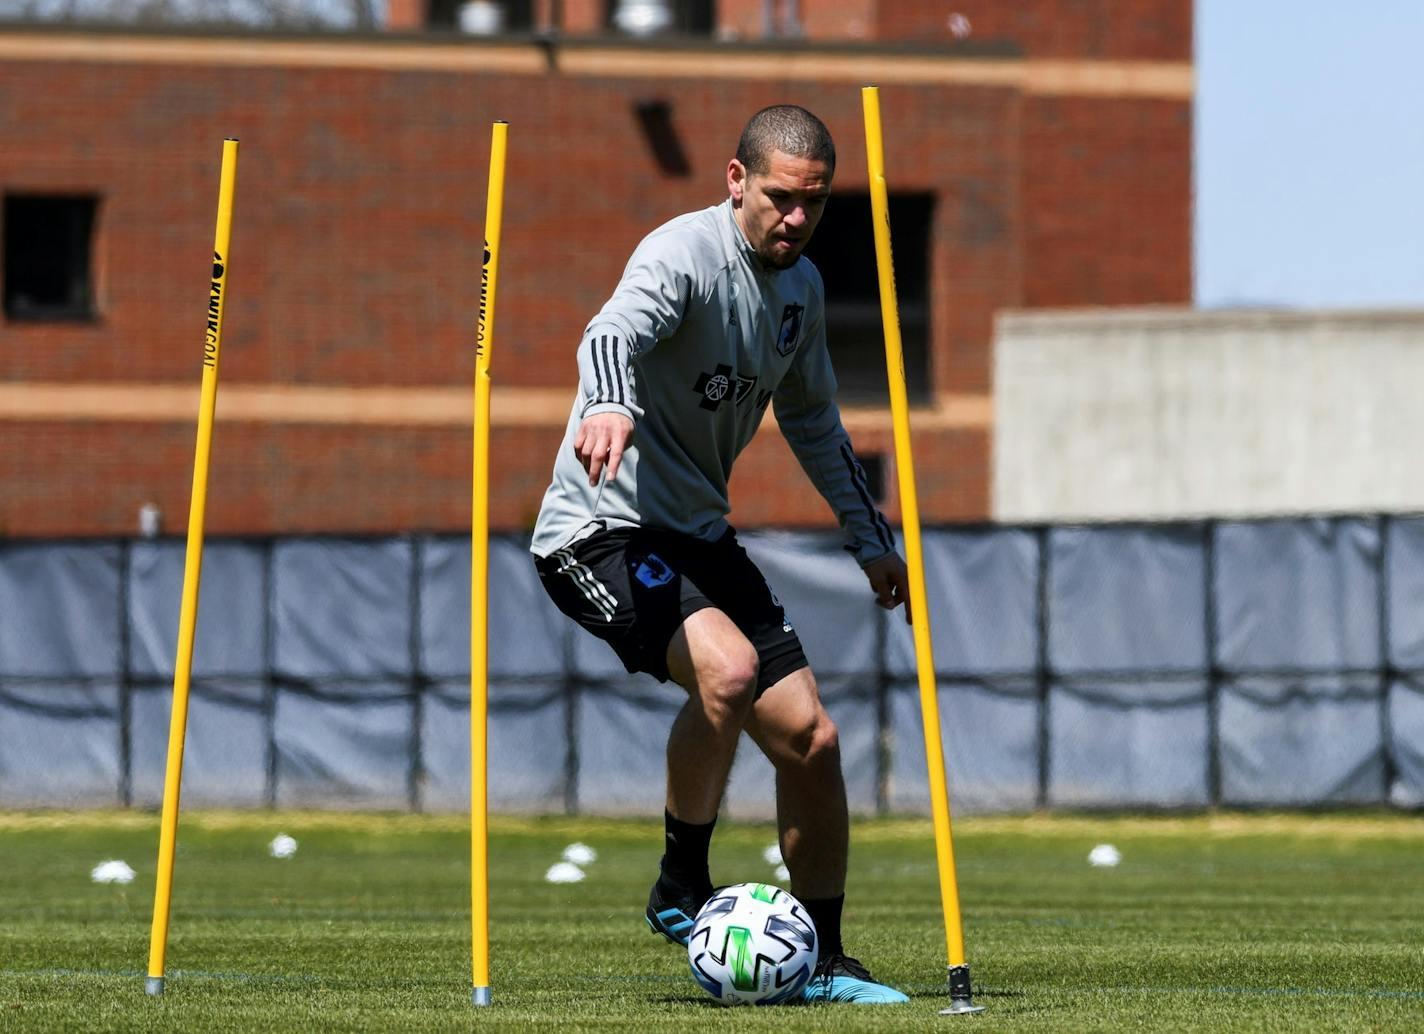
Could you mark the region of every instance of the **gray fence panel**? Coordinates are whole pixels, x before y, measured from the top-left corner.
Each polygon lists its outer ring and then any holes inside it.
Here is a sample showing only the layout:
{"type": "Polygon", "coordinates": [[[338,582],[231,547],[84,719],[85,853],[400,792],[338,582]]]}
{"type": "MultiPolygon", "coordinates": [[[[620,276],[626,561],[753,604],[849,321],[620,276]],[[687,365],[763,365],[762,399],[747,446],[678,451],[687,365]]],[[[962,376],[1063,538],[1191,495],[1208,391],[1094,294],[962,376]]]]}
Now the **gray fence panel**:
{"type": "Polygon", "coordinates": [[[672,685],[660,686],[646,675],[624,676],[627,682],[617,688],[589,688],[579,693],[575,721],[578,762],[576,797],[579,808],[596,813],[661,815],[665,800],[666,740],[671,723],[686,697],[679,688],[672,685]]]}
{"type": "Polygon", "coordinates": [[[1217,533],[1216,566],[1219,661],[1230,679],[1219,695],[1219,762],[1221,802],[1239,804],[1347,803],[1382,800],[1389,780],[1381,715],[1383,692],[1379,670],[1384,661],[1382,603],[1380,521],[1371,517],[1222,524],[1217,533]]]}
{"type": "Polygon", "coordinates": [[[1050,699],[1048,721],[1050,756],[1048,804],[1073,807],[1138,806],[1167,807],[1200,806],[1209,802],[1207,763],[1208,726],[1205,684],[1198,679],[1130,685],[1076,681],[1055,686],[1050,699]]]}
{"type": "Polygon", "coordinates": [[[0,694],[0,800],[28,806],[111,806],[120,802],[121,749],[118,737],[120,693],[115,685],[30,684],[10,681],[0,694]]]}
{"type": "MultiPolygon", "coordinates": [[[[1008,528],[979,530],[929,530],[923,536],[925,575],[932,613],[932,647],[938,672],[970,672],[981,675],[1032,673],[1037,660],[1038,546],[1034,532],[1008,528]]],[[[889,676],[914,678],[917,670],[912,631],[905,623],[902,612],[880,615],[888,635],[886,665],[889,676]]]]}
{"type": "MultiPolygon", "coordinates": [[[[490,542],[489,603],[489,669],[491,676],[562,677],[565,671],[565,643],[570,623],[562,616],[542,588],[524,538],[495,539],[490,542]]],[[[422,553],[420,619],[421,623],[422,661],[426,673],[443,679],[468,678],[470,662],[470,544],[468,539],[436,539],[423,544],[422,553]]]]}
{"type": "MultiPolygon", "coordinates": [[[[488,801],[492,810],[545,813],[566,811],[569,773],[568,707],[563,681],[534,681],[490,686],[487,741],[488,753],[488,801]]],[[[460,811],[470,807],[469,684],[445,684],[425,698],[422,716],[422,805],[432,811],[460,811]]]]}
{"type": "MultiPolygon", "coordinates": [[[[952,807],[956,813],[1030,809],[1035,805],[1038,783],[1039,702],[1036,685],[1026,681],[1005,681],[989,689],[973,683],[939,682],[938,693],[942,744],[952,807]]],[[[888,810],[898,813],[925,813],[930,806],[922,717],[917,684],[900,682],[890,688],[888,710],[891,752],[885,802],[888,810]]]]}
{"type": "Polygon", "coordinates": [[[112,543],[11,545],[0,551],[0,673],[5,678],[40,676],[72,679],[90,677],[114,679],[121,666],[120,642],[116,632],[120,607],[121,549],[112,543]]]}
{"type": "Polygon", "coordinates": [[[281,807],[332,806],[404,808],[411,802],[412,701],[404,698],[404,687],[392,684],[369,687],[373,694],[365,698],[326,699],[288,692],[277,697],[274,719],[277,779],[276,803],[281,807]],[[378,690],[385,699],[373,697],[378,690]]]}
{"type": "Polygon", "coordinates": [[[1387,625],[1390,662],[1398,668],[1424,670],[1424,587],[1424,518],[1392,519],[1389,523],[1386,544],[1388,553],[1386,606],[1389,617],[1387,625]]]}
{"type": "Polygon", "coordinates": [[[1378,521],[1372,517],[1220,524],[1217,532],[1216,567],[1219,661],[1229,670],[1283,667],[1321,670],[1376,667],[1380,662],[1379,593],[1377,573],[1380,544],[1378,521]]]}
{"type": "Polygon", "coordinates": [[[1204,539],[1200,527],[1181,527],[1073,528],[1055,529],[1050,535],[1048,608],[1050,612],[1049,663],[1056,673],[1202,669],[1206,663],[1204,539]]]}
{"type": "MultiPolygon", "coordinates": [[[[266,689],[262,683],[214,680],[195,682],[191,688],[184,759],[182,798],[184,806],[218,806],[257,807],[269,802],[269,724],[266,689]]],[[[170,686],[156,686],[133,693],[131,702],[132,770],[132,804],[143,807],[156,807],[162,804],[172,697],[170,686]]]]}
{"type": "MultiPolygon", "coordinates": [[[[1038,652],[1038,575],[1040,561],[1038,535],[1029,529],[930,529],[923,535],[924,567],[931,612],[932,647],[936,668],[942,744],[952,808],[957,812],[1008,810],[1033,807],[1038,785],[1040,707],[1034,673],[1038,652]],[[974,680],[954,677],[954,673],[980,676],[974,680]]],[[[898,611],[878,616],[885,641],[887,743],[889,747],[880,805],[888,811],[924,813],[930,804],[913,630],[898,611]]]]}
{"type": "Polygon", "coordinates": [[[1417,684],[1395,681],[1390,688],[1388,700],[1387,719],[1390,735],[1390,753],[1397,767],[1396,779],[1390,790],[1390,802],[1405,807],[1424,807],[1424,691],[1417,684]]]}
{"type": "MultiPolygon", "coordinates": [[[[264,636],[268,611],[264,570],[266,550],[260,545],[237,542],[216,542],[204,547],[199,605],[191,673],[196,678],[225,675],[253,676],[265,671],[264,636]]],[[[185,544],[177,541],[134,542],[130,552],[129,613],[131,653],[130,669],[135,678],[173,680],[186,552],[185,544]]]]}
{"type": "Polygon", "coordinates": [[[1372,683],[1352,686],[1332,677],[1290,680],[1242,679],[1221,692],[1222,793],[1226,804],[1292,804],[1380,802],[1385,792],[1378,687],[1372,683]]]}
{"type": "Polygon", "coordinates": [[[411,674],[411,545],[409,540],[300,540],[277,543],[274,553],[274,665],[282,675],[295,678],[402,678],[411,674]]]}

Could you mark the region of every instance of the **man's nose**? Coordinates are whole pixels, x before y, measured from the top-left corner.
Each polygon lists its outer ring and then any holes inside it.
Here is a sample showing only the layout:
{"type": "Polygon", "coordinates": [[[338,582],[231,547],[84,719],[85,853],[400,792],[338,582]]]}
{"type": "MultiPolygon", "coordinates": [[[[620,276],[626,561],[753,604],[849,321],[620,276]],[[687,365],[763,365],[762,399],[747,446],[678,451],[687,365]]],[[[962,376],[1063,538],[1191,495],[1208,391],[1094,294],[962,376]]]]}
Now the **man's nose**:
{"type": "Polygon", "coordinates": [[[783,220],[788,226],[795,227],[803,226],[807,222],[806,209],[802,206],[796,205],[786,212],[783,220]]]}

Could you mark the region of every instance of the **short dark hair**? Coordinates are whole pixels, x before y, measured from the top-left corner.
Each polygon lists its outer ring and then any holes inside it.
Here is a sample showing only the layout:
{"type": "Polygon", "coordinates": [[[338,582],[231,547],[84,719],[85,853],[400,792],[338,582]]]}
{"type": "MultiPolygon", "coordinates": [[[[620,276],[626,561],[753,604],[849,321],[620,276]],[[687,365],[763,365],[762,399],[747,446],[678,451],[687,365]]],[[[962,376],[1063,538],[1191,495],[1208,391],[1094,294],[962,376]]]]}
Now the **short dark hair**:
{"type": "Polygon", "coordinates": [[[811,112],[797,105],[783,104],[764,108],[753,115],[744,128],[735,156],[748,172],[761,174],[768,171],[771,153],[778,150],[793,157],[824,162],[834,171],[836,160],[834,143],[826,126],[811,112]]]}

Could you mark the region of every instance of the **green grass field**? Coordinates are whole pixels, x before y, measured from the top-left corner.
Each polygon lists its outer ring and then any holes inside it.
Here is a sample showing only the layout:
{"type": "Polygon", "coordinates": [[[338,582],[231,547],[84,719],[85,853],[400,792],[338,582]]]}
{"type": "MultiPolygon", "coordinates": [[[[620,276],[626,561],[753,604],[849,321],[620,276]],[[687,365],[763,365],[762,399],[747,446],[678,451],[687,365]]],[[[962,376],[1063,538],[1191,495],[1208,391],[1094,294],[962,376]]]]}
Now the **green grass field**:
{"type": "MultiPolygon", "coordinates": [[[[151,1000],[144,993],[158,819],[146,813],[0,815],[0,1030],[285,1031],[307,1030],[902,1031],[913,1030],[1424,1031],[1424,819],[1403,815],[1223,816],[1180,818],[965,818],[955,827],[960,881],[978,1017],[944,1017],[944,943],[929,824],[921,821],[863,821],[854,826],[847,946],[914,999],[910,1005],[875,1009],[827,1006],[729,1010],[714,1007],[689,978],[684,954],[645,932],[640,915],[660,847],[660,827],[648,822],[496,819],[492,836],[494,1008],[469,1007],[468,832],[459,819],[410,816],[196,813],[184,816],[179,838],[166,996],[151,1000]],[[574,839],[600,852],[581,884],[548,885],[543,874],[574,839]],[[128,887],[92,884],[90,868],[108,858],[125,859],[139,874],[128,887]],[[1124,856],[1117,869],[1091,868],[1085,857],[1098,842],[1113,842],[1124,856]],[[274,861],[265,846],[280,831],[300,841],[296,857],[274,861]]],[[[714,843],[714,878],[725,881],[772,878],[761,851],[774,839],[769,824],[727,824],[714,843]]]]}

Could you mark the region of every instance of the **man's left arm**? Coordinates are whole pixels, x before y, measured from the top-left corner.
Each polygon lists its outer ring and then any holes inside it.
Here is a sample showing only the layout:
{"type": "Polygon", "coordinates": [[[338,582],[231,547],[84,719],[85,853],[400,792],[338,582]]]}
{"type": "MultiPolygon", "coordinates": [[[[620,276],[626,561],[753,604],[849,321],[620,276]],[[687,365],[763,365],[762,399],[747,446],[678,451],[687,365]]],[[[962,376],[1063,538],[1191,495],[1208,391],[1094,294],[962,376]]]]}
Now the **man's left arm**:
{"type": "MultiPolygon", "coordinates": [[[[847,550],[857,558],[881,606],[890,610],[909,600],[907,567],[897,550],[891,525],[874,503],[863,467],[856,457],[834,400],[836,384],[825,342],[823,319],[815,318],[807,327],[800,353],[775,393],[773,406],[778,426],[806,473],[836,515],[848,538],[847,550]]],[[[906,621],[912,617],[906,605],[906,621]]]]}

